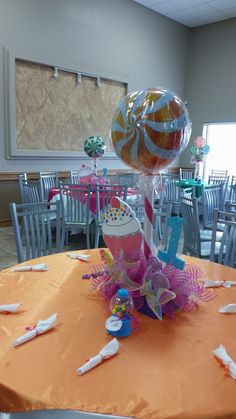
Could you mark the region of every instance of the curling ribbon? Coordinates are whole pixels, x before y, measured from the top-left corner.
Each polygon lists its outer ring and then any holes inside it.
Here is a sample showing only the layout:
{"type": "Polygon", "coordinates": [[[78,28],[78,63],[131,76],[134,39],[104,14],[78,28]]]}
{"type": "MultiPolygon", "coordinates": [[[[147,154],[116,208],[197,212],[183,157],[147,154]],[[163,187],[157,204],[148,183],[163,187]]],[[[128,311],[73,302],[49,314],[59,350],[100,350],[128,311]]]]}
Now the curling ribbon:
{"type": "Polygon", "coordinates": [[[153,210],[154,196],[154,191],[152,179],[148,175],[146,178],[146,184],[144,201],[145,207],[144,229],[144,254],[147,260],[149,259],[149,255],[152,254],[153,244],[153,232],[154,214],[153,210]]]}

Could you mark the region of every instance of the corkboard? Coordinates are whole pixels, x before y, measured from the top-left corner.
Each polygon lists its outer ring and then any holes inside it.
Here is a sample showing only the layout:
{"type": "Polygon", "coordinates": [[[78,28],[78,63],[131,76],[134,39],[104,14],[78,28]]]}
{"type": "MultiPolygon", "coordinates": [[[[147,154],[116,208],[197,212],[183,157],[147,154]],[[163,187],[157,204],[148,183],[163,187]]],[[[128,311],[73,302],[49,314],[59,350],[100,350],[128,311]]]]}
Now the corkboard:
{"type": "Polygon", "coordinates": [[[119,100],[127,94],[127,84],[107,79],[101,79],[101,86],[97,87],[96,78],[88,77],[82,75],[81,82],[77,84],[76,73],[58,71],[58,77],[54,79],[53,74],[54,68],[47,65],[39,64],[17,59],[15,72],[16,78],[16,149],[20,151],[24,150],[58,152],[83,152],[84,139],[88,136],[99,135],[105,140],[107,147],[107,153],[112,151],[110,139],[110,129],[113,116],[119,100]]]}

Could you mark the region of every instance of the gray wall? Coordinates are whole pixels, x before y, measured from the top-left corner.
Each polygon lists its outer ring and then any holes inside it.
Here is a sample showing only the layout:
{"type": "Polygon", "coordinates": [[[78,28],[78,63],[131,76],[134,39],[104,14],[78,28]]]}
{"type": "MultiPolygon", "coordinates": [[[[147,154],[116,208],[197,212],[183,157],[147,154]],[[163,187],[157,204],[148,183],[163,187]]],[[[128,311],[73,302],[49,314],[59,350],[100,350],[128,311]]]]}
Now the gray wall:
{"type": "MultiPolygon", "coordinates": [[[[176,92],[180,97],[185,98],[185,88],[189,32],[187,28],[168,19],[130,0],[0,0],[0,44],[10,49],[23,51],[29,54],[71,62],[85,65],[97,70],[106,71],[112,74],[127,75],[129,83],[129,91],[155,86],[156,85],[166,87],[176,92]]],[[[1,69],[0,76],[0,171],[35,171],[41,169],[52,169],[65,170],[77,168],[80,162],[76,161],[70,161],[42,160],[42,162],[22,160],[6,160],[4,146],[4,127],[3,112],[4,106],[2,93],[3,87],[2,62],[0,62],[1,69]]],[[[108,168],[122,167],[122,163],[118,160],[105,163],[108,168]]]]}
{"type": "MultiPolygon", "coordinates": [[[[192,139],[201,134],[204,122],[229,122],[236,121],[236,19],[230,19],[225,21],[204,26],[191,30],[190,35],[190,45],[188,62],[187,89],[186,94],[188,102],[188,107],[193,123],[192,139]]],[[[180,163],[184,166],[189,166],[190,155],[189,148],[181,155],[180,163]]]]}

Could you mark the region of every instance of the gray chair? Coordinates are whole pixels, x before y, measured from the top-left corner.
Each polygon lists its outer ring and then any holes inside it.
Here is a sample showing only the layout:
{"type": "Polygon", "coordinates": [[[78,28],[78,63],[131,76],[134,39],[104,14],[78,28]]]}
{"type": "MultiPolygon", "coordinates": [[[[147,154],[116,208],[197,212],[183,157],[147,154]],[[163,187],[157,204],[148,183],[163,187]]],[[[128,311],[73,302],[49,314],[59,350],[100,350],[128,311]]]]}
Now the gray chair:
{"type": "Polygon", "coordinates": [[[18,262],[20,263],[24,261],[53,253],[57,253],[62,251],[61,232],[60,203],[59,200],[57,203],[52,205],[44,203],[37,203],[19,204],[11,203],[9,204],[10,208],[12,223],[16,246],[18,262]],[[22,225],[24,229],[20,229],[22,225]]]}
{"type": "Polygon", "coordinates": [[[39,173],[40,177],[41,188],[42,200],[45,202],[49,201],[48,200],[48,195],[51,188],[56,188],[59,186],[58,183],[58,173],[54,171],[42,171],[39,173]]]}
{"type": "Polygon", "coordinates": [[[236,176],[233,175],[231,179],[229,190],[229,201],[236,201],[236,176]]]}
{"type": "Polygon", "coordinates": [[[102,233],[102,229],[103,215],[107,210],[107,209],[111,203],[112,198],[116,196],[121,198],[124,201],[126,201],[127,195],[127,186],[111,185],[96,185],[96,211],[95,220],[94,247],[97,248],[99,243],[99,238],[102,233]]]}
{"type": "Polygon", "coordinates": [[[25,172],[23,173],[18,175],[18,182],[20,195],[21,201],[21,203],[24,203],[24,197],[23,190],[22,181],[27,181],[27,173],[25,172]]]}
{"type": "Polygon", "coordinates": [[[86,236],[86,245],[89,250],[90,246],[90,229],[93,219],[90,210],[91,186],[85,184],[71,185],[64,185],[60,182],[60,195],[62,218],[62,229],[63,235],[62,239],[64,243],[68,244],[68,235],[74,228],[78,232],[83,232],[86,236]]]}
{"type": "Polygon", "coordinates": [[[155,204],[154,211],[154,238],[153,236],[154,243],[156,247],[163,246],[167,245],[168,229],[167,222],[169,217],[171,217],[172,208],[172,204],[168,202],[164,203],[160,202],[161,203],[155,204]]]}
{"type": "Polygon", "coordinates": [[[229,180],[229,176],[224,176],[226,177],[221,176],[211,175],[208,178],[208,185],[221,185],[222,183],[222,195],[220,205],[220,209],[223,210],[224,210],[225,201],[229,198],[227,197],[228,193],[228,188],[229,180]]]}
{"type": "Polygon", "coordinates": [[[127,203],[134,212],[135,212],[136,216],[140,222],[142,227],[143,227],[145,214],[144,201],[144,195],[145,194],[141,193],[136,195],[128,197],[127,199],[127,203]]]}
{"type": "Polygon", "coordinates": [[[228,176],[228,172],[229,171],[225,170],[212,169],[211,174],[213,176],[215,176],[222,179],[222,178],[224,179],[228,176]]]}
{"type": "Polygon", "coordinates": [[[213,223],[212,238],[211,247],[210,260],[224,265],[236,268],[236,213],[221,211],[215,209],[214,214],[213,223]],[[217,246],[219,246],[219,244],[216,240],[217,229],[218,223],[224,226],[223,236],[221,240],[219,250],[218,252],[215,251],[217,246]]]}
{"type": "Polygon", "coordinates": [[[194,179],[194,168],[193,170],[189,169],[185,169],[181,168],[179,169],[180,179],[180,180],[187,179],[185,180],[190,179],[194,179]]]}
{"type": "MultiPolygon", "coordinates": [[[[202,206],[203,225],[203,229],[211,229],[212,231],[214,210],[215,208],[220,209],[223,207],[223,183],[217,183],[219,184],[215,184],[205,187],[203,184],[201,187],[201,200],[199,204],[200,205],[202,206]]],[[[222,231],[222,229],[219,224],[218,229],[222,231]]]]}
{"type": "Polygon", "coordinates": [[[22,179],[19,181],[21,186],[20,187],[22,203],[26,204],[29,203],[38,203],[43,201],[42,196],[42,192],[41,185],[40,181],[34,180],[28,180],[22,179]]]}
{"type": "Polygon", "coordinates": [[[179,215],[180,211],[180,201],[181,197],[187,195],[192,194],[192,188],[183,189],[181,188],[177,185],[177,180],[179,179],[172,179],[166,178],[163,184],[162,203],[170,203],[172,207],[172,213],[178,215],[179,215]]]}
{"type": "Polygon", "coordinates": [[[115,176],[115,183],[116,183],[121,186],[127,186],[125,187],[130,188],[135,185],[134,184],[135,174],[133,173],[123,173],[118,172],[115,176]]]}
{"type": "MultiPolygon", "coordinates": [[[[181,197],[181,211],[183,219],[184,242],[183,249],[183,253],[200,258],[209,258],[211,249],[211,241],[204,239],[204,230],[200,229],[199,217],[198,206],[197,198],[193,198],[181,197]]],[[[216,245],[216,252],[219,251],[219,241],[216,245]]]]}
{"type": "Polygon", "coordinates": [[[73,184],[79,184],[80,182],[80,178],[79,171],[77,170],[71,170],[70,173],[70,183],[73,184]]]}

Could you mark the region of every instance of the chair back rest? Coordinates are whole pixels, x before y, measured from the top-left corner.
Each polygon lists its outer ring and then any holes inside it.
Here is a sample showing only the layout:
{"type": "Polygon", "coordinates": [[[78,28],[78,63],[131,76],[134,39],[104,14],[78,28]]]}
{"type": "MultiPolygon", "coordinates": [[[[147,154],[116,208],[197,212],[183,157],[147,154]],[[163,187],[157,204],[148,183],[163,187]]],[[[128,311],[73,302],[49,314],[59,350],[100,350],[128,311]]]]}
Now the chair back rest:
{"type": "Polygon", "coordinates": [[[144,202],[144,195],[142,194],[138,194],[136,195],[130,196],[130,199],[127,199],[127,203],[130,207],[135,213],[136,215],[136,219],[137,217],[140,222],[142,226],[144,222],[145,211],[144,202]]]}
{"type": "Polygon", "coordinates": [[[172,203],[167,202],[165,203],[160,202],[160,203],[155,205],[154,210],[154,243],[156,247],[161,246],[159,245],[164,246],[167,244],[168,232],[168,227],[167,222],[169,217],[171,217],[172,203]]]}
{"type": "Polygon", "coordinates": [[[212,235],[211,247],[210,260],[232,267],[236,268],[236,213],[221,211],[215,209],[214,212],[213,224],[212,235]],[[220,242],[217,243],[216,238],[217,228],[219,224],[224,228],[222,237],[220,242]],[[219,250],[215,256],[216,242],[219,247],[219,250]]]}
{"type": "Polygon", "coordinates": [[[19,192],[20,192],[21,203],[24,203],[24,195],[23,190],[22,181],[27,181],[27,174],[25,173],[21,173],[23,174],[19,174],[18,177],[19,192]]]}
{"type": "Polygon", "coordinates": [[[162,182],[164,184],[171,181],[176,181],[180,180],[180,174],[174,173],[160,173],[162,182]]]}
{"type": "Polygon", "coordinates": [[[219,184],[223,184],[222,195],[220,205],[219,209],[220,208],[222,211],[224,208],[224,206],[227,195],[228,190],[229,176],[224,176],[226,177],[220,176],[213,175],[215,176],[213,176],[209,175],[208,182],[208,184],[213,185],[219,184]]]}
{"type": "Polygon", "coordinates": [[[197,257],[200,257],[200,230],[199,221],[198,204],[196,198],[188,198],[183,196],[180,203],[182,216],[183,220],[184,242],[184,250],[186,251],[188,250],[197,257]]]}
{"type": "Polygon", "coordinates": [[[131,188],[134,184],[134,173],[129,174],[127,173],[117,173],[115,178],[115,182],[119,185],[122,186],[127,186],[127,188],[131,188]]]}
{"type": "Polygon", "coordinates": [[[51,188],[55,188],[58,187],[58,173],[56,172],[40,172],[40,180],[41,186],[42,200],[46,202],[47,202],[48,198],[48,195],[51,188]]]}
{"type": "Polygon", "coordinates": [[[164,201],[175,202],[177,203],[179,200],[180,188],[177,186],[176,181],[175,179],[166,179],[163,186],[163,197],[164,201]]]}
{"type": "Polygon", "coordinates": [[[39,181],[21,179],[20,181],[21,187],[22,199],[22,203],[26,204],[29,203],[38,203],[42,201],[41,185],[39,181]]]}
{"type": "Polygon", "coordinates": [[[228,174],[228,171],[226,170],[222,170],[212,169],[211,174],[213,176],[215,176],[222,179],[222,178],[226,178],[228,174]]]}
{"type": "Polygon", "coordinates": [[[102,177],[105,179],[105,180],[107,184],[111,185],[115,185],[117,184],[116,179],[116,175],[112,174],[114,175],[107,175],[102,177]]]}
{"type": "Polygon", "coordinates": [[[71,184],[79,184],[80,182],[80,178],[79,171],[77,170],[73,170],[71,171],[70,172],[70,178],[71,184]]]}
{"type": "Polygon", "coordinates": [[[37,203],[18,204],[12,203],[9,204],[10,208],[12,223],[15,239],[18,262],[20,263],[24,261],[53,253],[54,252],[62,252],[61,231],[60,206],[60,202],[58,201],[50,205],[50,204],[41,202],[37,203]],[[54,228],[56,233],[55,240],[55,246],[54,243],[53,232],[54,228]]]}
{"type": "Polygon", "coordinates": [[[206,187],[203,185],[201,186],[202,192],[201,196],[202,201],[203,221],[203,228],[207,228],[210,224],[211,226],[213,221],[214,210],[215,208],[220,209],[222,205],[223,195],[223,188],[224,184],[222,183],[218,183],[206,187]]]}
{"type": "Polygon", "coordinates": [[[124,201],[126,201],[127,195],[127,186],[113,185],[101,185],[97,184],[96,187],[96,219],[97,223],[101,224],[103,220],[103,213],[107,211],[108,208],[111,203],[112,198],[116,196],[120,198],[124,201]]]}
{"type": "Polygon", "coordinates": [[[179,170],[180,176],[181,181],[183,179],[194,179],[194,170],[182,169],[181,167],[179,170]]]}
{"type": "Polygon", "coordinates": [[[90,218],[90,207],[91,189],[91,185],[87,184],[80,184],[74,185],[72,184],[68,185],[64,185],[60,182],[60,197],[62,212],[62,219],[65,224],[71,224],[75,225],[77,224],[81,224],[88,225],[90,218]]]}
{"type": "Polygon", "coordinates": [[[229,198],[230,201],[236,201],[236,176],[233,175],[231,179],[230,187],[229,198]]]}

